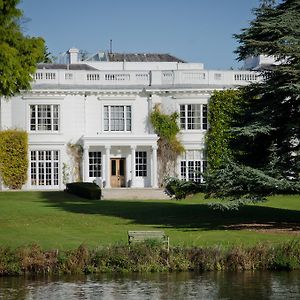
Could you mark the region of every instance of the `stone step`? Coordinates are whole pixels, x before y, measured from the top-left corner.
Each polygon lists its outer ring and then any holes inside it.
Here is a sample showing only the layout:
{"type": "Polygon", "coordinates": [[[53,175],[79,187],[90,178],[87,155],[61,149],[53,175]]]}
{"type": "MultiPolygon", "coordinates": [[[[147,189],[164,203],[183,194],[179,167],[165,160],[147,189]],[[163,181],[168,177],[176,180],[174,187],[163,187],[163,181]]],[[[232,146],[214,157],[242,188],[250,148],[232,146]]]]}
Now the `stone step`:
{"type": "Polygon", "coordinates": [[[107,189],[102,189],[102,200],[121,199],[127,200],[140,199],[149,199],[166,200],[171,198],[165,193],[163,189],[147,188],[111,188],[107,189]]]}

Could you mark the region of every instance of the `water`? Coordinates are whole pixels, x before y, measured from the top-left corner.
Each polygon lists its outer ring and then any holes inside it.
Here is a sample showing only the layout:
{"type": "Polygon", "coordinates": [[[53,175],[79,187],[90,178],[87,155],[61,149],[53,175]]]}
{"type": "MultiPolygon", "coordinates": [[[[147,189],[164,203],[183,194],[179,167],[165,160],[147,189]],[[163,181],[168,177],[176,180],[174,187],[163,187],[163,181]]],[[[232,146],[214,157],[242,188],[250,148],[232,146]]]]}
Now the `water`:
{"type": "Polygon", "coordinates": [[[152,274],[114,275],[62,277],[28,278],[0,278],[0,299],[16,299],[20,300],[25,299],[67,299],[106,299],[117,300],[128,299],[132,300],[139,299],[147,300],[170,299],[258,299],[270,299],[274,300],[279,299],[300,299],[300,271],[292,272],[235,272],[187,273],[152,274]]]}

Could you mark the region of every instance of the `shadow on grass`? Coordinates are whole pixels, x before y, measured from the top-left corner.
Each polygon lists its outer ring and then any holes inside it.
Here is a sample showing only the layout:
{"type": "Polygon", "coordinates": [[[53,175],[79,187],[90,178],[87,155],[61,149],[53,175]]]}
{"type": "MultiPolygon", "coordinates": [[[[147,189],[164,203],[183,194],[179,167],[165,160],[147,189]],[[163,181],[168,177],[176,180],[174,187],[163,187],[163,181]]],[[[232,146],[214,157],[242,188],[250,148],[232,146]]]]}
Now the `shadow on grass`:
{"type": "Polygon", "coordinates": [[[181,228],[188,231],[194,230],[233,229],[256,229],[258,225],[261,229],[275,229],[288,228],[292,231],[300,231],[300,211],[276,208],[256,206],[245,206],[236,211],[219,211],[211,209],[207,204],[189,204],[182,201],[156,201],[146,200],[136,201],[116,200],[112,201],[106,200],[91,200],[80,198],[70,194],[62,192],[41,192],[42,199],[47,201],[47,205],[72,213],[89,214],[107,216],[112,216],[130,220],[132,224],[151,225],[159,227],[181,228]]]}

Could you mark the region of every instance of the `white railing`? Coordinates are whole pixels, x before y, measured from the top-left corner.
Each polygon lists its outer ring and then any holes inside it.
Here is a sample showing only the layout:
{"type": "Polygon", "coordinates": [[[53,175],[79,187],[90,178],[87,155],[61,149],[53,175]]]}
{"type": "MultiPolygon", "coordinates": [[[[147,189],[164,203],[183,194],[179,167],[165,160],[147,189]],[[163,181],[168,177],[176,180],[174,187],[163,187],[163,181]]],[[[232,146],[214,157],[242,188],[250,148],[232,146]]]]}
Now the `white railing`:
{"type": "Polygon", "coordinates": [[[146,71],[90,71],[50,70],[38,70],[34,76],[34,84],[49,84],[72,85],[84,85],[107,86],[125,85],[128,86],[165,86],[185,86],[189,85],[210,86],[231,86],[246,85],[252,82],[257,82],[261,80],[261,77],[256,72],[246,71],[222,71],[200,70],[174,70],[162,71],[160,70],[146,71]]]}

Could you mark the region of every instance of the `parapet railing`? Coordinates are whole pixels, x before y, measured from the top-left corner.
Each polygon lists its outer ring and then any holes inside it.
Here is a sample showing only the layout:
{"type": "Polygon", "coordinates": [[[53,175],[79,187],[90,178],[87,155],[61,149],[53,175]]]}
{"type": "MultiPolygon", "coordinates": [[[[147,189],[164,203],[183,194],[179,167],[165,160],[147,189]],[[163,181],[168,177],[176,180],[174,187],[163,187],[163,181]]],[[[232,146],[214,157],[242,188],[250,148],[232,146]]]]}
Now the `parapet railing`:
{"type": "Polygon", "coordinates": [[[130,86],[150,86],[169,85],[173,86],[188,85],[217,85],[226,86],[247,85],[251,82],[257,82],[261,80],[261,78],[258,73],[250,71],[234,71],[192,70],[171,70],[163,71],[159,70],[147,71],[83,71],[61,70],[51,70],[43,69],[37,71],[34,76],[34,84],[50,84],[73,85],[86,85],[109,86],[123,85],[130,86]]]}

